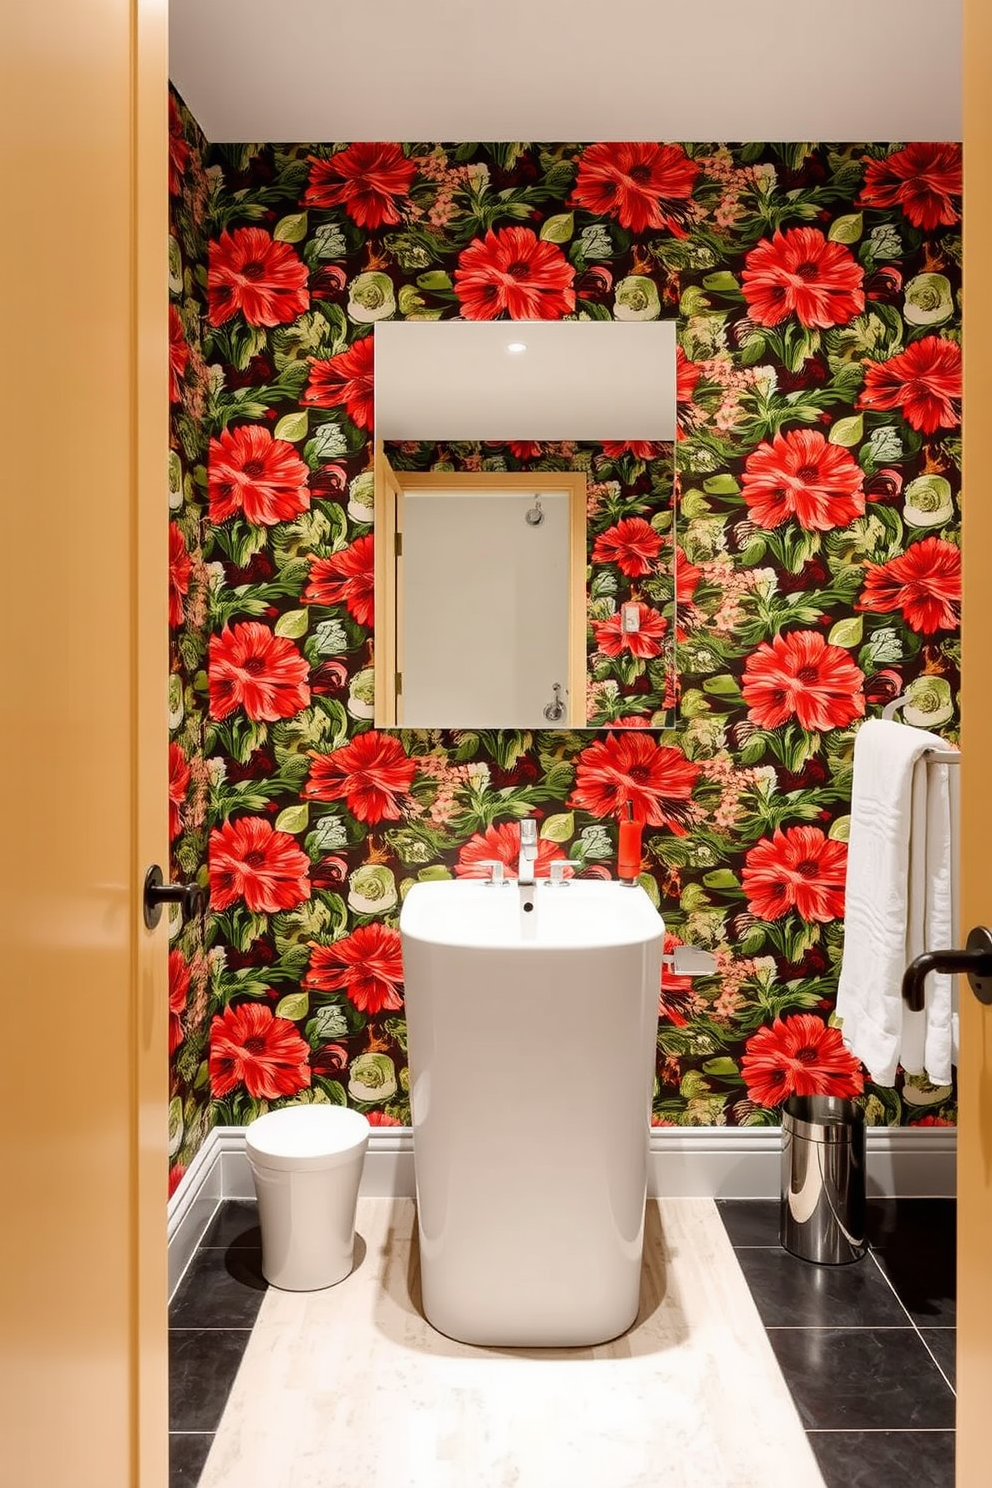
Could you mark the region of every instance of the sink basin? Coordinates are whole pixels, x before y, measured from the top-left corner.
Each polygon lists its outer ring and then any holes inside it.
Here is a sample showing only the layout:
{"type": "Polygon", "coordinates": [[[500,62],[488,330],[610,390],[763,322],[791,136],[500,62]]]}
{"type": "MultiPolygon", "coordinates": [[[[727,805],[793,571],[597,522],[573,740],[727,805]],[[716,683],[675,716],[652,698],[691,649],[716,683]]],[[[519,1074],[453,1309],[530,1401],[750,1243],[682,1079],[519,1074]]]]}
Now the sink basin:
{"type": "Polygon", "coordinates": [[[405,941],[445,946],[510,952],[514,947],[569,949],[604,948],[643,943],[663,934],[663,923],[643,888],[602,880],[567,880],[559,885],[543,880],[527,888],[512,880],[499,884],[464,879],[414,885],[404,902],[399,926],[405,941]]]}
{"type": "Polygon", "coordinates": [[[401,911],[423,1305],[428,1320],[443,1333],[467,1343],[528,1347],[588,1346],[617,1336],[633,1323],[638,1305],[664,923],[642,888],[598,880],[521,887],[462,880],[414,885],[401,911]]]}

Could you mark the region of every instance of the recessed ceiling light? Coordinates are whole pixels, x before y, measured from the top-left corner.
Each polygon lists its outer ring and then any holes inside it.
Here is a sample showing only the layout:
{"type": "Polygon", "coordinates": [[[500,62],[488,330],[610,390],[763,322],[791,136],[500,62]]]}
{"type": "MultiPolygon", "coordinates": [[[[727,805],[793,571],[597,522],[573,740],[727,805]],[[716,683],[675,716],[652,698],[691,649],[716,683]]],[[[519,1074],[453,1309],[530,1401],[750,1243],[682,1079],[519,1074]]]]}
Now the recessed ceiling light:
{"type": "Polygon", "coordinates": [[[506,350],[512,354],[519,354],[524,353],[527,349],[526,343],[515,341],[507,344],[506,350]]]}

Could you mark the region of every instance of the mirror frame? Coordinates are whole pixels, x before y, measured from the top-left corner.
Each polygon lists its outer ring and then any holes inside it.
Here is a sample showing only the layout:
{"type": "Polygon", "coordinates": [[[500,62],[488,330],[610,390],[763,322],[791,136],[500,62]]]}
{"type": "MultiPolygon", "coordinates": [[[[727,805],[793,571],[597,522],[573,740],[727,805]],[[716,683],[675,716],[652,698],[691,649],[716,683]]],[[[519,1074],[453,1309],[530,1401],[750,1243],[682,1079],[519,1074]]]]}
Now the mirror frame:
{"type": "MultiPolygon", "coordinates": [[[[458,489],[481,494],[496,490],[565,492],[569,502],[569,559],[567,709],[565,718],[545,724],[535,721],[530,727],[587,728],[587,572],[586,473],[569,471],[459,473],[451,471],[396,472],[387,458],[382,441],[376,440],[374,458],[374,600],[375,614],[373,666],[375,686],[374,715],[375,727],[394,728],[413,727],[402,720],[402,681],[398,659],[401,653],[403,617],[402,542],[397,517],[405,492],[458,489]]],[[[437,726],[455,729],[461,726],[453,723],[437,726]]]]}

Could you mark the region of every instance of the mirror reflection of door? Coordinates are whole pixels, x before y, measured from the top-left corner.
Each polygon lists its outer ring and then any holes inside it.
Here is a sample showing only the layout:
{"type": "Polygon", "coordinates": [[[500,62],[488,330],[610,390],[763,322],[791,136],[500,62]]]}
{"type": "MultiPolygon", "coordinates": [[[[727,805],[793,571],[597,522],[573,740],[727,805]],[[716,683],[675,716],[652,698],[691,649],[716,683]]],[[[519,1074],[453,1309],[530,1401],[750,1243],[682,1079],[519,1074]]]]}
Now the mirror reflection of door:
{"type": "Polygon", "coordinates": [[[568,706],[569,640],[569,497],[563,491],[526,492],[497,487],[491,490],[409,490],[404,501],[402,556],[405,624],[398,638],[398,663],[403,685],[397,700],[398,722],[411,727],[542,727],[556,717],[556,696],[563,711],[568,706]]]}
{"type": "Polygon", "coordinates": [[[394,471],[380,449],[377,458],[377,685],[376,715],[377,724],[424,728],[575,727],[585,725],[585,477],[581,473],[469,474],[394,471]]]}

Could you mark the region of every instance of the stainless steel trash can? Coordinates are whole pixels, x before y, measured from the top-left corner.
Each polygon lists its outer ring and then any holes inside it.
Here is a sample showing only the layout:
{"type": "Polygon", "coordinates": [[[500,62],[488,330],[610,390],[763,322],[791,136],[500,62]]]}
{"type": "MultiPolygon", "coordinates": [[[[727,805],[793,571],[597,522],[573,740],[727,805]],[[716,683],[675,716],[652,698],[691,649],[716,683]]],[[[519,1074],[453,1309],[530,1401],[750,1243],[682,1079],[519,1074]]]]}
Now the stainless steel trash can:
{"type": "Polygon", "coordinates": [[[782,1190],[779,1240],[787,1251],[809,1262],[833,1265],[858,1261],[868,1249],[865,1233],[865,1125],[863,1111],[851,1100],[825,1096],[792,1096],[784,1103],[782,1115],[782,1190]]]}

